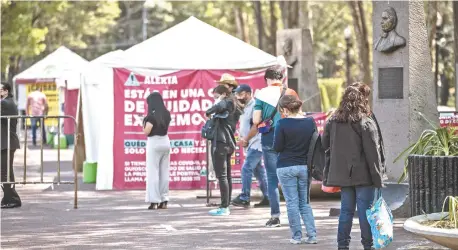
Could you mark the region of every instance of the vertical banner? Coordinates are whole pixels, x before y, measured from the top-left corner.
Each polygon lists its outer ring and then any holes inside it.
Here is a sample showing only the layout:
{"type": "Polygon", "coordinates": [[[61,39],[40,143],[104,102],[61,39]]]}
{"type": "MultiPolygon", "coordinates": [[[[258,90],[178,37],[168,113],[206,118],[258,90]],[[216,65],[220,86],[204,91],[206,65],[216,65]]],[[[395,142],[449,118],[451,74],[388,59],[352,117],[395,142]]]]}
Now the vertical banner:
{"type": "MultiPolygon", "coordinates": [[[[48,115],[51,116],[58,116],[59,114],[59,99],[57,87],[55,82],[36,82],[32,83],[24,83],[26,87],[26,97],[28,97],[30,93],[42,87],[42,91],[45,95],[46,96],[49,108],[48,115]]],[[[46,119],[45,124],[47,127],[52,126],[57,126],[57,119],[46,119]]],[[[31,126],[30,125],[30,119],[27,119],[27,125],[31,126]]]]}
{"type": "MultiPolygon", "coordinates": [[[[145,189],[146,167],[146,148],[146,138],[142,130],[142,120],[147,111],[146,98],[151,92],[156,91],[162,95],[166,106],[171,113],[172,119],[169,130],[169,135],[171,143],[170,182],[170,189],[200,189],[205,188],[206,182],[205,178],[206,164],[206,143],[201,137],[201,128],[205,122],[205,111],[213,105],[212,90],[223,73],[229,73],[234,75],[240,83],[249,84],[255,90],[263,88],[265,85],[262,72],[251,74],[243,72],[225,71],[178,71],[171,74],[158,76],[137,74],[125,69],[114,69],[114,141],[113,146],[114,168],[113,188],[118,190],[127,189],[145,189]]],[[[232,158],[234,178],[240,177],[240,169],[243,162],[243,150],[239,148],[232,158]]]]}

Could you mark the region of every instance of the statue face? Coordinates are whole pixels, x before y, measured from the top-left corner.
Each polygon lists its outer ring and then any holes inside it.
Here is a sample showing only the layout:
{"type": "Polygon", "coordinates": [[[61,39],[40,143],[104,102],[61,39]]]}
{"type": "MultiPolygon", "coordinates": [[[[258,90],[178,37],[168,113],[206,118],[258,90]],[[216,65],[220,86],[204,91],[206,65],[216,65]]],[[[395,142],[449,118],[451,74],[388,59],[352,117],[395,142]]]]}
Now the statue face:
{"type": "Polygon", "coordinates": [[[290,39],[286,39],[283,46],[283,51],[286,53],[291,53],[292,51],[292,40],[290,39]]]}
{"type": "Polygon", "coordinates": [[[387,11],[384,11],[382,14],[382,19],[381,23],[382,29],[384,32],[389,32],[394,29],[395,25],[396,25],[395,22],[394,17],[390,16],[387,11]]]}

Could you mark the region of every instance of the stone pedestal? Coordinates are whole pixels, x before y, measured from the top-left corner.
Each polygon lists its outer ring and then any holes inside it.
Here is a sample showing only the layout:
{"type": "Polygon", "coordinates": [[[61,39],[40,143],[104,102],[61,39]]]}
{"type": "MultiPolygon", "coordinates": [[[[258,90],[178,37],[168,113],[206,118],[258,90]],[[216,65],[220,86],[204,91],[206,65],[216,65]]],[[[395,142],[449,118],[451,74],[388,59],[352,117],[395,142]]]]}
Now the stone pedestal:
{"type": "Polygon", "coordinates": [[[373,110],[379,122],[383,134],[386,153],[387,173],[390,181],[397,181],[403,172],[404,164],[403,160],[393,163],[394,159],[411,144],[416,141],[424,130],[431,128],[427,121],[420,116],[419,112],[423,113],[427,118],[434,122],[438,122],[438,116],[433,79],[432,67],[426,27],[423,2],[417,1],[373,1],[373,39],[374,43],[373,60],[373,110]],[[393,29],[392,21],[396,21],[393,29]]]}
{"type": "Polygon", "coordinates": [[[296,90],[302,101],[304,101],[303,110],[307,112],[317,112],[321,111],[321,96],[317,81],[316,73],[315,60],[313,50],[313,45],[310,30],[308,29],[285,29],[277,32],[277,54],[284,56],[288,65],[293,66],[288,71],[288,79],[289,87],[296,90]]]}

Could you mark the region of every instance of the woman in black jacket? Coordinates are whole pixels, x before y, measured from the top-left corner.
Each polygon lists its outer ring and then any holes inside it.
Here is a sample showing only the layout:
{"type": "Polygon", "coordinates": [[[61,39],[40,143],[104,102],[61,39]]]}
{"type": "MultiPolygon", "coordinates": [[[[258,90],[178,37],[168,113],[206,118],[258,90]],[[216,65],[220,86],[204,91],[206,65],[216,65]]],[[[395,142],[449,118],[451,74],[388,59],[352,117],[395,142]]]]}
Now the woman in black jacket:
{"type": "Polygon", "coordinates": [[[213,90],[214,97],[217,101],[214,106],[207,110],[206,113],[207,117],[214,116],[210,119],[217,119],[216,124],[216,132],[215,137],[213,140],[211,149],[213,164],[216,176],[219,181],[221,197],[221,206],[217,209],[211,210],[208,214],[216,216],[225,216],[230,214],[229,207],[232,190],[231,165],[231,155],[233,154],[236,147],[236,143],[234,133],[241,112],[237,107],[235,99],[231,94],[228,88],[223,85],[219,85],[213,90]]]}
{"type": "Polygon", "coordinates": [[[350,236],[355,208],[357,208],[361,233],[361,242],[364,248],[368,250],[372,247],[372,238],[371,229],[366,216],[366,211],[373,202],[376,189],[383,187],[383,181],[386,179],[381,134],[371,112],[369,104],[370,88],[364,84],[356,83],[346,88],[345,92],[339,107],[328,121],[322,138],[323,148],[330,150],[330,164],[324,169],[324,185],[341,187],[341,212],[339,218],[338,233],[337,237],[338,249],[349,249],[350,241],[350,236]]]}

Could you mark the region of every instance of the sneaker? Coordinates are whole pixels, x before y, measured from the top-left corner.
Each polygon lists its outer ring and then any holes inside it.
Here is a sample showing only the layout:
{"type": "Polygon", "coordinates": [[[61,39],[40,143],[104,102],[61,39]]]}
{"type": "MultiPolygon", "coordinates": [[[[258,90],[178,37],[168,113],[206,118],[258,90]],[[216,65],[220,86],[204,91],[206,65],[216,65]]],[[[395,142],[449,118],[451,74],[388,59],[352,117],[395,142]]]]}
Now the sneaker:
{"type": "Polygon", "coordinates": [[[303,239],[305,244],[317,244],[318,242],[316,238],[317,237],[309,237],[309,238],[305,240],[306,239],[303,239]]]}
{"type": "Polygon", "coordinates": [[[281,225],[280,223],[280,219],[278,218],[270,218],[266,224],[266,227],[280,227],[281,225]]]}
{"type": "Polygon", "coordinates": [[[250,203],[249,201],[241,200],[240,195],[238,196],[231,201],[231,204],[238,207],[243,207],[247,208],[250,207],[250,203]]]}
{"type": "Polygon", "coordinates": [[[214,209],[209,211],[209,214],[213,216],[226,216],[230,215],[230,211],[229,208],[217,208],[219,209],[214,209]]]}
{"type": "Polygon", "coordinates": [[[290,239],[290,243],[293,244],[302,244],[302,241],[300,240],[290,239]]]}
{"type": "Polygon", "coordinates": [[[261,202],[258,203],[254,205],[255,208],[268,207],[270,207],[270,203],[268,199],[265,196],[262,201],[261,199],[261,202]]]}

